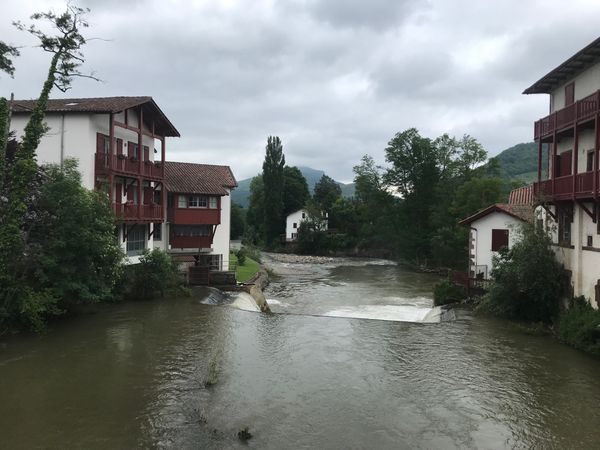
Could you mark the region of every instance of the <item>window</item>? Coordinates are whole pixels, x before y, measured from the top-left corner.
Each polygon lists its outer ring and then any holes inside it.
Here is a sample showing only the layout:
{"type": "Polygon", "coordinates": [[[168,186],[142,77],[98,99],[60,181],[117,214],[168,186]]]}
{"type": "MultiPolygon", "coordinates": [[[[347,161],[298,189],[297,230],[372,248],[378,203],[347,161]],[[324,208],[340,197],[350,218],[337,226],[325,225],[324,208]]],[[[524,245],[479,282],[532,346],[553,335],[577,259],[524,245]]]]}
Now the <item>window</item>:
{"type": "Polygon", "coordinates": [[[187,207],[190,208],[207,208],[208,204],[207,197],[203,196],[189,196],[188,199],[188,203],[187,207]]]}
{"type": "Polygon", "coordinates": [[[498,251],[504,247],[508,247],[509,239],[509,230],[505,229],[492,229],[492,240],[491,251],[498,251]]]}
{"type": "Polygon", "coordinates": [[[568,84],[565,87],[565,107],[570,105],[574,103],[574,84],[573,82],[568,84]]]}
{"type": "Polygon", "coordinates": [[[128,230],[127,235],[127,255],[132,256],[139,255],[143,253],[146,247],[146,226],[134,226],[128,230]]]}
{"type": "Polygon", "coordinates": [[[572,216],[573,212],[572,209],[561,208],[557,210],[558,226],[558,240],[560,245],[571,245],[571,228],[572,216]]]}
{"type": "Polygon", "coordinates": [[[183,195],[178,195],[178,208],[187,208],[187,200],[185,196],[183,195]]]}
{"type": "Polygon", "coordinates": [[[153,232],[153,237],[155,241],[162,241],[162,223],[154,223],[153,228],[154,234],[153,232]]]}
{"type": "Polygon", "coordinates": [[[594,150],[591,150],[587,152],[587,159],[586,168],[587,172],[589,172],[593,171],[594,157],[594,150]]]}
{"type": "Polygon", "coordinates": [[[306,218],[305,217],[305,212],[302,212],[302,219],[306,218]]]}
{"type": "Polygon", "coordinates": [[[593,236],[589,235],[587,237],[587,246],[589,247],[593,247],[593,236]]]}
{"type": "Polygon", "coordinates": [[[190,237],[211,236],[212,232],[212,227],[208,225],[173,225],[173,232],[174,236],[179,237],[190,237]]]}
{"type": "Polygon", "coordinates": [[[296,229],[297,227],[297,223],[293,223],[293,228],[296,229]]]}
{"type": "Polygon", "coordinates": [[[209,202],[210,200],[209,207],[211,209],[217,209],[218,207],[218,201],[217,197],[209,197],[209,202]]]}
{"type": "Polygon", "coordinates": [[[132,142],[128,142],[128,156],[131,158],[139,159],[138,144],[132,142]]]}

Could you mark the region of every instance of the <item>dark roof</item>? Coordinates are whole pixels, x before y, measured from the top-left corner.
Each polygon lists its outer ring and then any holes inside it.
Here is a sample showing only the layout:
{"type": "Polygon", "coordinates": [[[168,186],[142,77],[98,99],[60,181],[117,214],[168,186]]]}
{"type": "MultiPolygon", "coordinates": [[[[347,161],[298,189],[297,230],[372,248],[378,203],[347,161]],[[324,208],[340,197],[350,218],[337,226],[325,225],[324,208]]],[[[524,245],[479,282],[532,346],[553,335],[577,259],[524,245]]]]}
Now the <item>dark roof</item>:
{"type": "Polygon", "coordinates": [[[550,93],[559,86],[588,68],[594,64],[600,61],[600,38],[598,38],[579,51],[564,62],[537,81],[522,93],[525,94],[550,93]]]}
{"type": "Polygon", "coordinates": [[[464,219],[459,222],[460,225],[469,225],[473,222],[485,216],[495,212],[503,213],[522,221],[531,221],[533,218],[533,207],[528,205],[493,204],[464,219]]]}
{"type": "Polygon", "coordinates": [[[214,165],[167,161],[165,164],[165,183],[167,190],[171,192],[182,193],[221,195],[228,195],[226,188],[233,188],[237,186],[235,178],[229,166],[214,165]]]}
{"type": "MultiPolygon", "coordinates": [[[[52,113],[118,113],[130,108],[141,106],[145,116],[150,116],[156,121],[155,128],[156,132],[162,135],[179,137],[180,134],[162,111],[150,96],[143,96],[139,97],[112,97],[88,98],[52,99],[48,100],[47,112],[52,113]]],[[[37,100],[15,100],[13,103],[13,113],[17,114],[22,113],[30,113],[35,106],[37,100]]]]}

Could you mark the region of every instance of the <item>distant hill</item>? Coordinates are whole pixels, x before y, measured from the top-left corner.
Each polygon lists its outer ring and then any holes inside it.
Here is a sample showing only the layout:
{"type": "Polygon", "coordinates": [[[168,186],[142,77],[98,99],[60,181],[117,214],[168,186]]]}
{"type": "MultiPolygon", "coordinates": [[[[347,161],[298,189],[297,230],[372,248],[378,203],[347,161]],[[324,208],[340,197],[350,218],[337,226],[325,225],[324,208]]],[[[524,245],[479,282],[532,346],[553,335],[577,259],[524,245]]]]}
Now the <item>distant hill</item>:
{"type": "MultiPolygon", "coordinates": [[[[534,141],[529,143],[520,143],[503,151],[494,158],[499,163],[500,175],[503,179],[510,181],[522,181],[526,183],[530,183],[537,179],[538,161],[538,148],[534,141]]],[[[547,167],[547,152],[543,151],[542,167],[547,167]]]]}
{"type": "MultiPolygon", "coordinates": [[[[250,185],[252,178],[249,178],[238,181],[238,187],[232,191],[232,201],[246,208],[248,205],[250,193],[250,185]]],[[[298,166],[298,168],[306,179],[310,192],[312,193],[316,184],[325,173],[324,171],[302,166],[298,166]]],[[[341,188],[343,197],[350,197],[354,195],[355,188],[354,183],[350,183],[346,184],[338,182],[341,188]]]]}

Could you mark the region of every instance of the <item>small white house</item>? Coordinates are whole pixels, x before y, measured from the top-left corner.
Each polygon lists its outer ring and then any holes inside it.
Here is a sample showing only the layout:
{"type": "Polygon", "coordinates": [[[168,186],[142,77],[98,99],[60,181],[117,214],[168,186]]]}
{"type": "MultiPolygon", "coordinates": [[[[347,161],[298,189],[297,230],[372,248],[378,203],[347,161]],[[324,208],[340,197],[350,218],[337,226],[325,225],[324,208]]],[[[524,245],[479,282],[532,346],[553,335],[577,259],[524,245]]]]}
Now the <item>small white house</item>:
{"type": "MultiPolygon", "coordinates": [[[[286,219],[286,234],[285,236],[286,242],[290,242],[295,241],[298,237],[298,230],[302,222],[308,219],[309,215],[308,211],[305,209],[301,209],[296,211],[289,214],[286,219]]],[[[323,213],[323,218],[320,225],[319,229],[322,231],[326,231],[328,228],[328,213],[323,213]]]]}
{"type": "Polygon", "coordinates": [[[492,268],[493,258],[501,248],[506,247],[510,249],[518,239],[518,228],[523,222],[533,220],[533,208],[528,205],[494,204],[459,222],[461,225],[470,227],[469,240],[469,278],[489,279],[492,268]]]}

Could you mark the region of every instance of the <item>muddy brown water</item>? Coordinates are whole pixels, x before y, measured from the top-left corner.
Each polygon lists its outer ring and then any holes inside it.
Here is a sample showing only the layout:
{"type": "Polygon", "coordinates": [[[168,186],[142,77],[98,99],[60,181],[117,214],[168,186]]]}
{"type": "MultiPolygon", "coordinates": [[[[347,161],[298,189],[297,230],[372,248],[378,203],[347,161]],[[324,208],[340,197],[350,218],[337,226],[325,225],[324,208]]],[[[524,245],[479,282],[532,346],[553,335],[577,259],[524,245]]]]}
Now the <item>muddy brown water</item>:
{"type": "Polygon", "coordinates": [[[0,340],[0,448],[74,448],[97,449],[162,448],[317,448],[322,449],[433,448],[596,448],[600,447],[600,362],[546,337],[525,335],[505,322],[472,316],[468,311],[457,310],[456,319],[433,324],[400,321],[420,319],[420,309],[429,308],[433,278],[384,263],[353,263],[312,267],[305,265],[279,265],[282,274],[266,292],[276,314],[265,315],[232,307],[233,299],[217,296],[128,303],[98,308],[97,313],[55,323],[44,336],[21,336],[0,340]],[[245,445],[238,440],[237,432],[247,426],[254,437],[245,445]],[[365,320],[373,315],[388,316],[388,320],[365,320]],[[206,381],[216,373],[216,384],[206,387],[206,381]],[[350,317],[327,317],[333,311],[350,317]]]}

